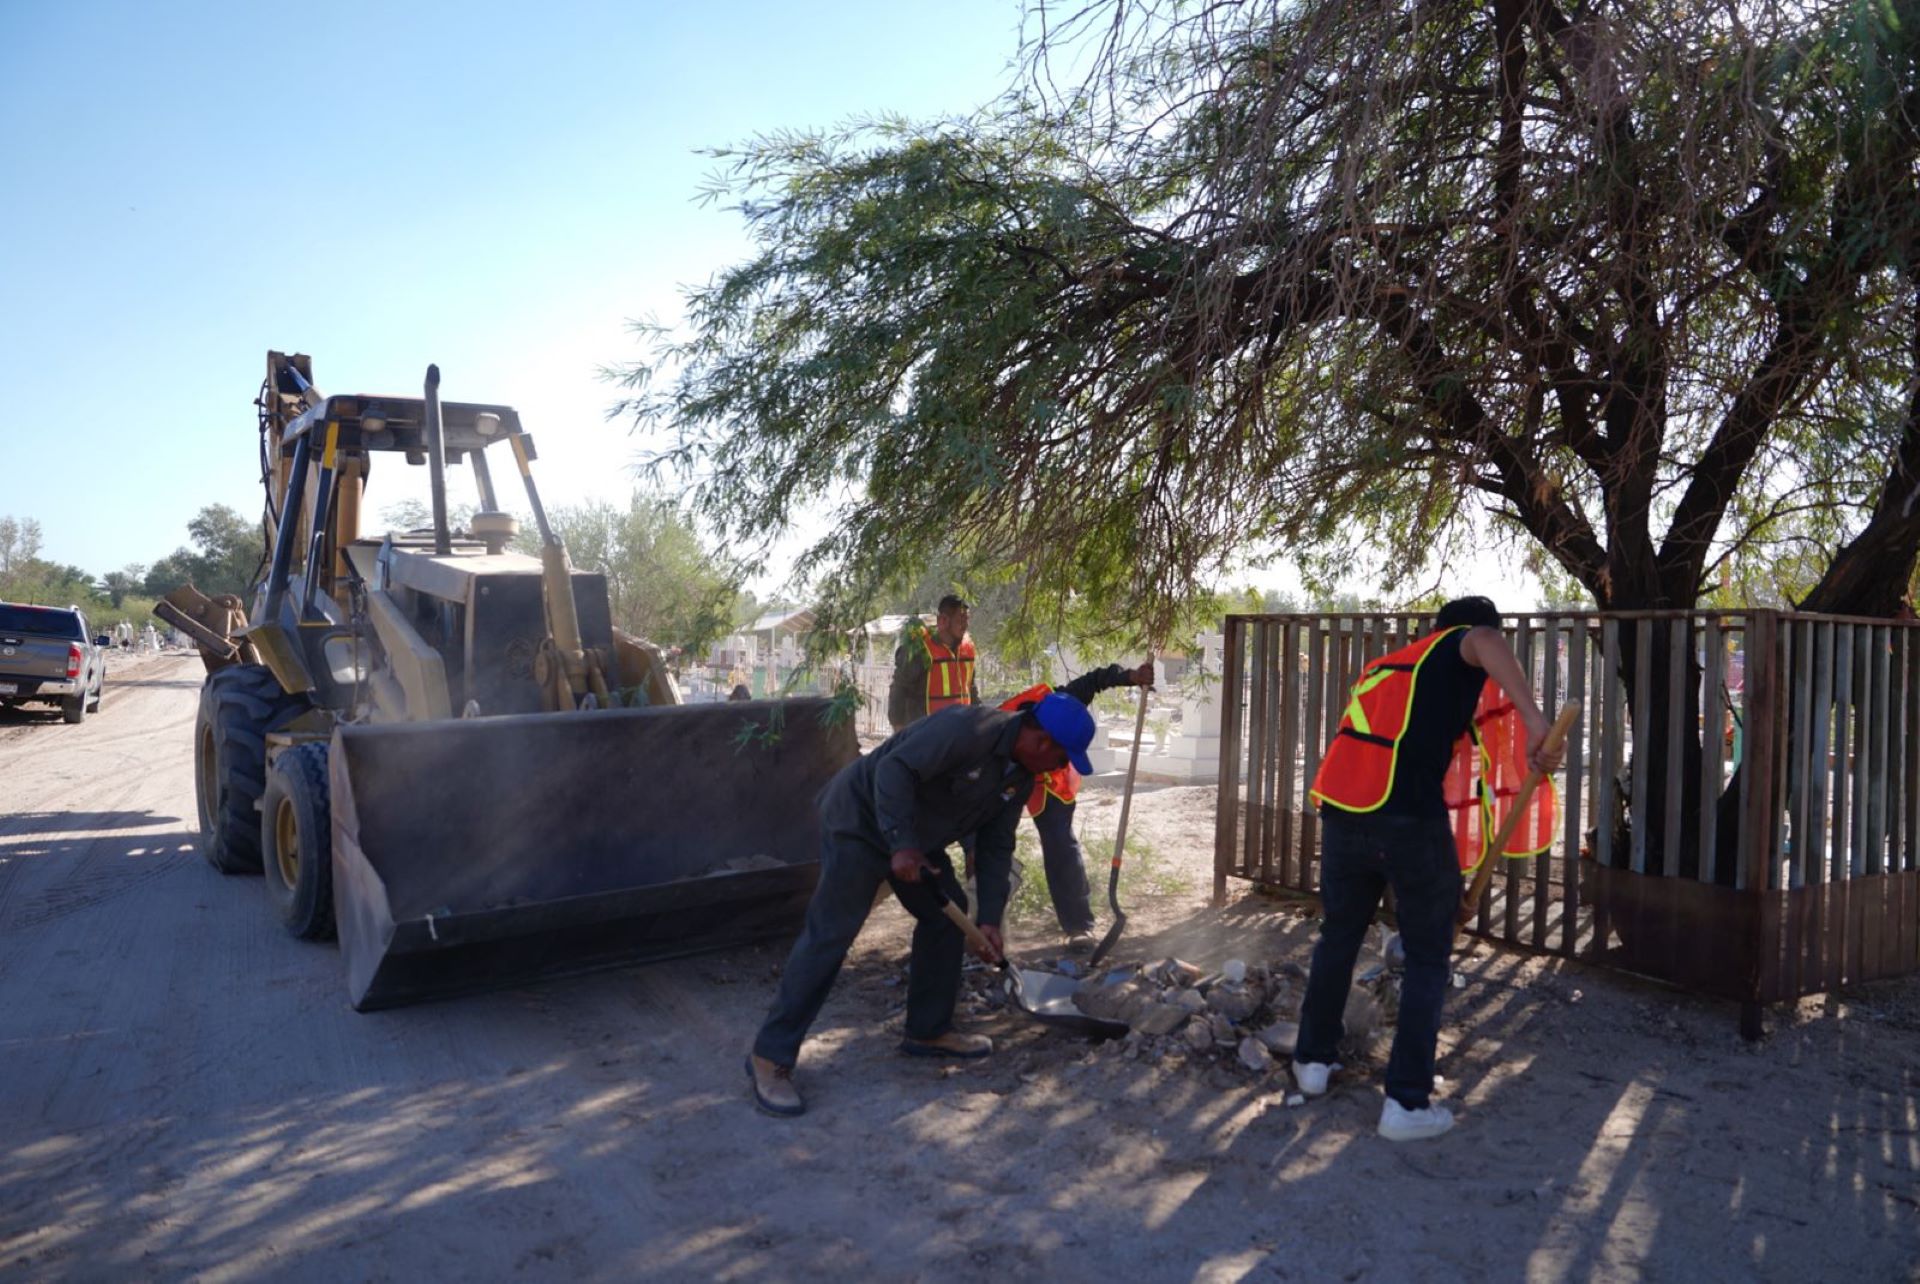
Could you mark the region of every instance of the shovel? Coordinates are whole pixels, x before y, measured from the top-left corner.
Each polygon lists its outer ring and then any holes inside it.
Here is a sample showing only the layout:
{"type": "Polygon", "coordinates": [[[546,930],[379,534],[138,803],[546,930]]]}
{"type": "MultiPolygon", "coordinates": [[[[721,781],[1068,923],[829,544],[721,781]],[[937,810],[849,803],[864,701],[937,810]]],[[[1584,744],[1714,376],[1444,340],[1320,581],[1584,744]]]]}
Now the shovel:
{"type": "Polygon", "coordinates": [[[1117,942],[1124,930],[1128,918],[1116,899],[1121,867],[1147,707],[1149,688],[1142,687],[1128,768],[1110,868],[1109,887],[1109,903],[1113,918],[1112,924],[1089,958],[1089,966],[1097,966],[1117,942]]]}
{"type": "MultiPolygon", "coordinates": [[[[1123,1037],[1129,1030],[1127,1023],[1094,1017],[1079,1011],[1072,1002],[1081,982],[1055,973],[1015,968],[1001,953],[996,966],[1007,976],[1007,991],[1017,1006],[1038,1022],[1053,1028],[1099,1040],[1123,1037]]],[[[972,920],[944,894],[935,876],[922,879],[930,889],[944,914],[963,932],[976,951],[989,958],[998,953],[972,920]]]]}

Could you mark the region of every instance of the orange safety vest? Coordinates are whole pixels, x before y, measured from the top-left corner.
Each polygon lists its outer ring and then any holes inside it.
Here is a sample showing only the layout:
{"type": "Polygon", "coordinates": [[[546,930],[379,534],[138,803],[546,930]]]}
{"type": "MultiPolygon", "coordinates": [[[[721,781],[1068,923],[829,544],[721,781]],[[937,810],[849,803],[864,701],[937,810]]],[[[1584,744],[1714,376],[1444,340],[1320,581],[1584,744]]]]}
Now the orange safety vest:
{"type": "MultiPolygon", "coordinates": [[[[1435,633],[1366,664],[1309,792],[1315,800],[1348,812],[1367,813],[1382,807],[1392,792],[1400,742],[1405,733],[1421,667],[1435,644],[1457,628],[1435,633]]],[[[1525,729],[1515,706],[1495,682],[1485,682],[1469,730],[1458,739],[1441,787],[1462,870],[1475,869],[1508,813],[1527,773],[1525,729]]],[[[1513,859],[1538,855],[1550,846],[1558,804],[1550,779],[1535,791],[1502,854],[1513,859]]]]}
{"type": "Polygon", "coordinates": [[[976,653],[970,637],[963,638],[957,648],[949,648],[937,639],[933,630],[920,631],[919,637],[928,657],[927,688],[927,711],[929,715],[949,706],[972,704],[971,692],[976,653]]]}
{"type": "MultiPolygon", "coordinates": [[[[1075,802],[1081,775],[1070,763],[1060,768],[1037,776],[1027,804],[1027,811],[1030,816],[1036,816],[1045,808],[1048,795],[1068,804],[1075,802]]],[[[1000,709],[1007,711],[1016,711],[1039,701],[1053,690],[1048,684],[1039,683],[1001,704],[1000,709]]]]}

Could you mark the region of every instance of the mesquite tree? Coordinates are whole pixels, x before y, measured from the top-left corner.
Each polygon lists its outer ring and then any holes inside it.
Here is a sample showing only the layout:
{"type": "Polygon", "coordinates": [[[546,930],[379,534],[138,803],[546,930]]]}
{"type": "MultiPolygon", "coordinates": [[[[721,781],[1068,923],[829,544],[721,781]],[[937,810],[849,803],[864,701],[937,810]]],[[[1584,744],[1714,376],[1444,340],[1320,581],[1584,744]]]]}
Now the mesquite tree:
{"type": "MultiPolygon", "coordinates": [[[[668,342],[628,373],[634,414],[677,435],[660,463],[688,471],[699,507],[731,533],[764,532],[826,496],[837,520],[809,557],[828,609],[854,614],[880,585],[943,546],[1022,568],[1031,600],[1088,603],[1159,629],[1234,556],[1275,548],[1325,574],[1370,550],[1409,583],[1488,512],[1607,610],[1692,608],[1728,564],[1820,548],[1808,608],[1886,616],[1899,606],[1920,554],[1920,254],[1916,254],[1920,118],[1920,15],[1911,2],[1297,0],[1195,5],[1111,0],[1071,12],[1030,8],[1022,83],[997,109],[970,120],[773,136],[732,152],[719,191],[736,196],[760,249],[692,295],[692,338],[668,342]]],[[[1664,744],[1666,717],[1698,717],[1694,684],[1639,711],[1664,744]]]]}

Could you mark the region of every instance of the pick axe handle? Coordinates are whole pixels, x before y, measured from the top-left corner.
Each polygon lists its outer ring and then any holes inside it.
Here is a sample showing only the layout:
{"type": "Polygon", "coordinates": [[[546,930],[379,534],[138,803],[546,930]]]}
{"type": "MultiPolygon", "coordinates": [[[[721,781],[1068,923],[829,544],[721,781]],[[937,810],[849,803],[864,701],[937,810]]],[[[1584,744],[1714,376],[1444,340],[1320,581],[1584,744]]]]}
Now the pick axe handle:
{"type": "MultiPolygon", "coordinates": [[[[1529,770],[1505,819],[1488,847],[1461,902],[1457,920],[1462,926],[1475,914],[1491,878],[1493,870],[1543,776],[1538,770],[1529,770]]],[[[1543,741],[1542,751],[1556,751],[1561,747],[1583,708],[1582,702],[1575,700],[1564,704],[1543,741]]]]}

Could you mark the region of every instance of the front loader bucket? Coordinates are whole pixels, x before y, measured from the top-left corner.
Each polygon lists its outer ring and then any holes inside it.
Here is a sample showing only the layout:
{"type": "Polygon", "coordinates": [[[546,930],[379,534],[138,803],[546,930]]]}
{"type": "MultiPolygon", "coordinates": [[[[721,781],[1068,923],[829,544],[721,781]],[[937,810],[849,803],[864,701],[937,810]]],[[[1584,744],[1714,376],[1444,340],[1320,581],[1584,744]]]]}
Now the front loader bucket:
{"type": "Polygon", "coordinates": [[[825,724],[826,700],[800,699],[339,727],[331,755],[334,894],[353,1007],[366,1010],[622,963],[675,956],[765,937],[797,926],[818,874],[819,831],[815,795],[858,751],[850,720],[825,724]]]}

